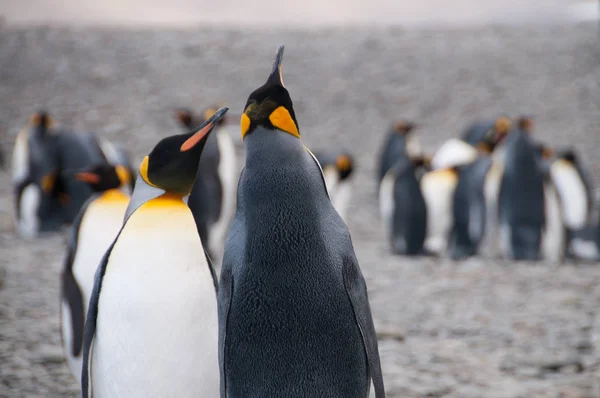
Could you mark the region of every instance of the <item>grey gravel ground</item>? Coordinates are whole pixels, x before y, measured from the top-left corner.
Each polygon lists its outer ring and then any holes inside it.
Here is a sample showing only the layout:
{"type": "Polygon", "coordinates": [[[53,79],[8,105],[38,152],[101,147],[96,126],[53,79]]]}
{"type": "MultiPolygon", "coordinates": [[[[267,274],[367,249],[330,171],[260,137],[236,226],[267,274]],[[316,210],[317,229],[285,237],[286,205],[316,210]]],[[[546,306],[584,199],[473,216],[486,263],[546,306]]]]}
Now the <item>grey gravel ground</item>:
{"type": "MultiPolygon", "coordinates": [[[[137,162],[162,136],[179,132],[169,112],[173,106],[204,106],[216,100],[228,100],[233,112],[240,112],[248,94],[266,79],[277,44],[285,43],[284,80],[292,96],[305,143],[312,148],[343,146],[357,154],[358,164],[353,200],[348,221],[367,282],[380,343],[386,385],[389,397],[523,398],[535,397],[600,398],[600,266],[592,264],[570,264],[557,268],[542,264],[511,264],[484,257],[457,263],[444,259],[408,259],[388,255],[375,202],[374,161],[388,123],[401,116],[423,123],[419,133],[425,148],[434,149],[442,139],[456,134],[471,118],[530,112],[536,117],[539,136],[554,145],[567,142],[576,146],[595,172],[596,184],[600,184],[600,51],[597,24],[578,25],[523,27],[491,27],[465,30],[339,29],[292,31],[182,30],[178,31],[35,28],[5,28],[0,31],[0,143],[7,149],[33,109],[45,107],[67,126],[98,131],[130,148],[137,162]]],[[[77,388],[62,360],[58,320],[58,275],[64,255],[63,235],[57,235],[30,242],[19,241],[13,234],[10,177],[0,173],[0,267],[6,271],[0,293],[0,397],[76,397],[77,388]]]]}

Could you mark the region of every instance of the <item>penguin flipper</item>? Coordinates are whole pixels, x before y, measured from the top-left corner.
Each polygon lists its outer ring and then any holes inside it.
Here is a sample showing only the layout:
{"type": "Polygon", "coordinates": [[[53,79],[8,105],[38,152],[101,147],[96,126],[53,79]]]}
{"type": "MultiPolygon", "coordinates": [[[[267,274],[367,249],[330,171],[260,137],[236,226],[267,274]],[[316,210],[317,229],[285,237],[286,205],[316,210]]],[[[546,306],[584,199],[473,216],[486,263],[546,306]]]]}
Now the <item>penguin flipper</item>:
{"type": "Polygon", "coordinates": [[[83,344],[83,333],[85,318],[84,310],[83,295],[73,274],[72,269],[78,244],[78,237],[79,231],[83,217],[89,205],[94,198],[90,198],[83,206],[75,219],[71,228],[71,233],[67,243],[67,253],[61,278],[61,295],[63,300],[67,303],[70,311],[73,341],[70,349],[73,356],[78,356],[81,352],[83,344]]]}
{"type": "Polygon", "coordinates": [[[367,356],[369,370],[370,376],[373,382],[376,398],[385,398],[385,392],[378,347],[377,337],[373,322],[368,298],[367,287],[356,257],[353,255],[344,261],[343,270],[343,277],[345,288],[353,308],[355,318],[361,333],[367,356]]]}
{"type": "Polygon", "coordinates": [[[98,307],[102,282],[108,263],[109,258],[113,248],[117,241],[123,228],[122,227],[115,239],[104,255],[96,271],[94,279],[94,283],[90,298],[85,324],[83,334],[83,359],[81,381],[81,385],[82,393],[81,398],[90,398],[89,378],[90,376],[90,355],[97,324],[98,307]]]}
{"type": "Polygon", "coordinates": [[[225,354],[226,331],[233,288],[233,276],[231,271],[231,267],[224,262],[222,268],[220,282],[218,292],[218,305],[219,333],[218,337],[219,351],[220,383],[220,398],[227,398],[226,381],[225,354]]]}

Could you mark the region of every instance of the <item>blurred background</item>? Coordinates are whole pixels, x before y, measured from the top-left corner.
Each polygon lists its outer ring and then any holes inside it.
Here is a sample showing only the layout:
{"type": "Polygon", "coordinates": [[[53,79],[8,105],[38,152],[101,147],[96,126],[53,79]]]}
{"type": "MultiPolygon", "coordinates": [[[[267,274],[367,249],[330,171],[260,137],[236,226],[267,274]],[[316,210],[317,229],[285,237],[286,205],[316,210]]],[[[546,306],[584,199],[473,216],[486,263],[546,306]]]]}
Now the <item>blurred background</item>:
{"type": "MultiPolygon", "coordinates": [[[[378,155],[391,123],[404,118],[420,124],[416,134],[427,152],[432,153],[446,140],[458,136],[471,121],[526,114],[535,118],[535,136],[550,146],[572,145],[586,163],[596,186],[600,186],[600,55],[598,1],[577,0],[429,0],[418,2],[401,0],[280,2],[269,0],[208,2],[203,0],[137,1],[0,0],[0,147],[7,161],[0,175],[0,397],[77,397],[78,387],[64,361],[59,328],[59,275],[65,255],[65,231],[28,242],[15,235],[9,159],[17,134],[34,111],[45,108],[59,124],[78,131],[92,131],[128,149],[136,166],[161,137],[181,132],[171,112],[176,106],[200,110],[216,102],[224,102],[239,116],[250,92],[265,82],[278,44],[286,44],[283,68],[284,81],[292,97],[303,140],[312,149],[345,149],[354,155],[356,163],[347,221],[368,286],[389,397],[516,398],[600,398],[600,269],[595,262],[568,262],[557,267],[546,263],[513,263],[482,254],[460,262],[442,258],[391,256],[378,213],[375,173],[378,155]]],[[[230,130],[243,166],[243,150],[237,125],[230,130]]]]}

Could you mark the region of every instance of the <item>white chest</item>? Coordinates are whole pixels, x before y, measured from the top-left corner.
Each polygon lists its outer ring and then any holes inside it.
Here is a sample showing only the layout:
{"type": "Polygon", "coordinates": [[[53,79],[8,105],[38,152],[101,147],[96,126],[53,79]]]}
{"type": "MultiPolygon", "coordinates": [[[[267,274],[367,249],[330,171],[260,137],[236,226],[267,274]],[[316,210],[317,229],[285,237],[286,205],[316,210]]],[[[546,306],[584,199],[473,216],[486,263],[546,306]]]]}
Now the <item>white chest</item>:
{"type": "Polygon", "coordinates": [[[191,213],[178,211],[170,214],[151,214],[138,210],[128,222],[111,254],[103,282],[99,303],[99,310],[92,362],[92,387],[95,397],[159,397],[174,396],[181,397],[218,396],[219,372],[217,351],[218,337],[217,305],[215,289],[191,213]]]}

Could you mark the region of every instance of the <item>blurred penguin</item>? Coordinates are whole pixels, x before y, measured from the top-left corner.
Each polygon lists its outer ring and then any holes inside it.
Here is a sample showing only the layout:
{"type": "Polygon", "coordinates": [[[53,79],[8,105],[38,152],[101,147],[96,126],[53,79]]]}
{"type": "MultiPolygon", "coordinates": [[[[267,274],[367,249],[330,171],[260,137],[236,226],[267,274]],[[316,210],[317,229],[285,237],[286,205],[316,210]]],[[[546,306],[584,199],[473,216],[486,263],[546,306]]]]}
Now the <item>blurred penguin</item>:
{"type": "Polygon", "coordinates": [[[403,156],[388,170],[381,183],[379,192],[380,214],[393,253],[400,255],[422,255],[427,229],[427,207],[420,186],[420,180],[419,169],[425,167],[426,159],[422,157],[413,159],[403,156]]]}
{"type": "Polygon", "coordinates": [[[322,168],[328,193],[334,207],[342,218],[346,221],[346,214],[352,192],[352,177],[355,165],[354,159],[350,153],[346,152],[337,152],[315,151],[313,153],[319,162],[322,168]]]}
{"type": "Polygon", "coordinates": [[[498,198],[498,211],[501,243],[504,257],[513,260],[539,260],[542,245],[543,231],[546,225],[544,175],[538,164],[536,149],[528,133],[522,129],[517,127],[507,137],[504,168],[498,198]]]}
{"type": "Polygon", "coordinates": [[[492,153],[497,145],[503,141],[511,126],[511,120],[505,117],[501,117],[496,120],[489,122],[476,122],[470,125],[460,138],[452,138],[443,143],[435,153],[431,162],[434,169],[440,169],[466,165],[474,162],[481,153],[488,154],[492,153]]]}
{"type": "Polygon", "coordinates": [[[454,194],[452,207],[453,219],[453,227],[450,235],[449,250],[451,258],[455,260],[463,259],[477,254],[485,232],[486,216],[486,200],[484,190],[485,179],[492,165],[492,158],[488,156],[481,156],[472,163],[459,168],[459,177],[457,186],[454,194]]]}
{"type": "Polygon", "coordinates": [[[383,146],[379,158],[378,173],[377,180],[379,185],[386,173],[396,162],[402,156],[418,157],[421,153],[421,149],[419,141],[414,135],[414,129],[418,126],[414,123],[406,120],[401,120],[393,124],[387,135],[386,141],[383,146]]]}
{"type": "Polygon", "coordinates": [[[550,166],[550,174],[560,198],[563,221],[567,231],[567,250],[570,257],[586,260],[596,260],[600,258],[600,252],[595,239],[597,226],[591,218],[594,211],[594,191],[589,174],[583,163],[573,148],[557,151],[556,157],[550,166]]]}

